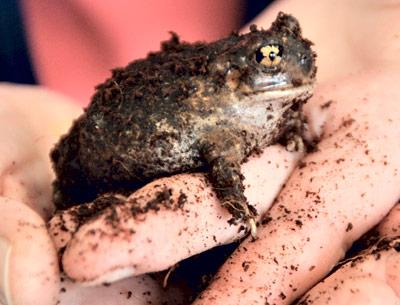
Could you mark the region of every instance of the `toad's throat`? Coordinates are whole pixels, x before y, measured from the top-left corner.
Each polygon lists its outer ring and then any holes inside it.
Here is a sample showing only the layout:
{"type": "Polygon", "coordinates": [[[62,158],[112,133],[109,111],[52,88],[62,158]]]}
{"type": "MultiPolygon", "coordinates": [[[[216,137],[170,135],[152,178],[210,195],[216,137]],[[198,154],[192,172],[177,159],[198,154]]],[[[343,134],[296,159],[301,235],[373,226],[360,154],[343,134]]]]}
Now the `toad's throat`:
{"type": "MultiPolygon", "coordinates": [[[[313,85],[311,84],[293,87],[282,90],[267,91],[247,96],[237,103],[232,103],[223,108],[224,113],[223,118],[229,118],[225,124],[232,124],[232,126],[242,125],[247,127],[251,126],[267,131],[274,130],[279,127],[281,119],[288,110],[293,107],[296,108],[308,99],[312,95],[313,85]]],[[[205,125],[210,125],[210,124],[220,120],[219,112],[206,118],[207,122],[205,125]]]]}

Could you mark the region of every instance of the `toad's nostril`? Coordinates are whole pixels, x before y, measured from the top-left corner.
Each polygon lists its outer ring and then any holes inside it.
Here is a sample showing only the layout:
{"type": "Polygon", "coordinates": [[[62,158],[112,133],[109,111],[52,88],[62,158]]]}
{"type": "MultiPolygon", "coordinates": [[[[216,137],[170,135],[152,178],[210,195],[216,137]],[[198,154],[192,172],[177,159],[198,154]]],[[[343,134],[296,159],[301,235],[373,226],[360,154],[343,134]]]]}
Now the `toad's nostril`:
{"type": "Polygon", "coordinates": [[[300,62],[302,66],[303,65],[307,63],[306,62],[308,61],[308,56],[304,54],[301,56],[300,62]]]}
{"type": "Polygon", "coordinates": [[[303,79],[301,78],[293,78],[292,81],[293,86],[298,87],[296,86],[301,86],[303,83],[303,79]]]}

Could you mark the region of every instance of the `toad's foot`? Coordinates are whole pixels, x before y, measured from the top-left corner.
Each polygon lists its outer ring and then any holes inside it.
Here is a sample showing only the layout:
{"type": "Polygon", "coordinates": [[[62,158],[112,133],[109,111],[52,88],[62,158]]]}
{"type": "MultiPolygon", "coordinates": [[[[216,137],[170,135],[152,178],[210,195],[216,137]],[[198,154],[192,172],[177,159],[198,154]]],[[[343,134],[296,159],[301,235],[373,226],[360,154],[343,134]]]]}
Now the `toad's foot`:
{"type": "Polygon", "coordinates": [[[294,134],[287,138],[286,149],[290,152],[296,152],[296,151],[300,152],[304,152],[307,150],[306,145],[301,135],[297,134],[294,134]]]}
{"type": "Polygon", "coordinates": [[[233,216],[229,223],[235,224],[238,222],[245,222],[247,226],[247,230],[255,240],[256,239],[257,233],[257,228],[255,219],[258,214],[256,209],[252,206],[247,203],[247,201],[239,201],[230,199],[223,201],[222,206],[228,210],[233,216]]]}
{"type": "Polygon", "coordinates": [[[287,114],[288,118],[284,132],[279,140],[280,143],[290,152],[298,152],[303,153],[307,152],[314,151],[316,147],[316,143],[317,139],[312,136],[309,129],[309,125],[305,116],[303,112],[299,110],[303,107],[300,105],[298,111],[290,110],[287,114]]]}
{"type": "Polygon", "coordinates": [[[251,235],[254,240],[257,238],[257,229],[256,222],[254,217],[250,217],[247,221],[247,225],[251,235]]]}

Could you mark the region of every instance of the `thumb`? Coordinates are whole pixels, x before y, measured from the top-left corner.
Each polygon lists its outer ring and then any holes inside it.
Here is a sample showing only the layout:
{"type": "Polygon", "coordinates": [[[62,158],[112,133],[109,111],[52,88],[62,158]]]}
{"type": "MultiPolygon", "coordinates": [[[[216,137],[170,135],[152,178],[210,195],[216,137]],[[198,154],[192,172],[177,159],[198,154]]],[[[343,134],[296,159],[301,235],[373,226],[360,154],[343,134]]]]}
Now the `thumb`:
{"type": "Polygon", "coordinates": [[[5,305],[23,305],[27,304],[38,305],[51,305],[56,303],[58,297],[59,287],[59,272],[56,253],[54,246],[47,232],[46,226],[40,216],[24,204],[4,197],[0,197],[0,213],[1,217],[0,226],[0,304],[5,305]]]}

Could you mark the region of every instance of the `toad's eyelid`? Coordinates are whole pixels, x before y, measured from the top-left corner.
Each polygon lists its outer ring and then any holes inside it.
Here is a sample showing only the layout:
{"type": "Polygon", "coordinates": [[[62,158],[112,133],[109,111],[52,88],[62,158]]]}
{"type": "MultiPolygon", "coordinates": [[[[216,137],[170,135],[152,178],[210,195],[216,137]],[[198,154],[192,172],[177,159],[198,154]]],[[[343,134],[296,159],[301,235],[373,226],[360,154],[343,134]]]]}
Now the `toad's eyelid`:
{"type": "Polygon", "coordinates": [[[255,50],[261,50],[265,48],[270,48],[268,49],[276,50],[276,48],[279,52],[281,56],[282,52],[283,54],[284,48],[280,43],[274,42],[267,42],[269,43],[264,43],[258,46],[259,47],[255,50]]]}

